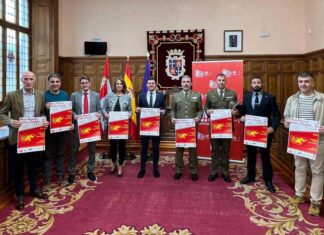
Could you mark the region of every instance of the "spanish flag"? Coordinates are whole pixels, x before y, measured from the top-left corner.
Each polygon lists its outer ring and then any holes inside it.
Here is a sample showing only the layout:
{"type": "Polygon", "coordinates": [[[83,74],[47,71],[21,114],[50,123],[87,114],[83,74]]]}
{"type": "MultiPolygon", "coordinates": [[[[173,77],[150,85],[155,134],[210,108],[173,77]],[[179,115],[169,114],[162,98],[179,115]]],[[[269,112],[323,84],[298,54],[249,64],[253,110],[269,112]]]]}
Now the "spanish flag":
{"type": "Polygon", "coordinates": [[[136,103],[134,93],[134,89],[131,77],[131,72],[129,63],[129,59],[127,59],[127,62],[125,70],[124,80],[126,84],[126,88],[128,91],[131,98],[132,116],[130,122],[129,131],[130,139],[135,140],[137,140],[138,139],[137,126],[136,109],[136,103]]]}

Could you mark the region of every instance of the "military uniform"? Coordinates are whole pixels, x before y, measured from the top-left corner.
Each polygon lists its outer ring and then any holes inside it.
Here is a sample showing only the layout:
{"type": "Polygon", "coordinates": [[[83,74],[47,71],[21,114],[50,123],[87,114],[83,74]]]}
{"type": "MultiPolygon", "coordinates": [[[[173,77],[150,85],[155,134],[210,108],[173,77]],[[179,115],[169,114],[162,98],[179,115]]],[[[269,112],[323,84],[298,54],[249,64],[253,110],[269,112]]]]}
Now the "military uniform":
{"type": "MultiPolygon", "coordinates": [[[[173,96],[173,99],[171,111],[171,118],[180,119],[190,119],[197,118],[201,119],[202,115],[202,101],[200,93],[189,90],[187,96],[185,91],[183,90],[173,96]]],[[[197,156],[197,152],[196,148],[189,148],[189,169],[191,174],[197,174],[197,169],[198,163],[197,156]]],[[[184,168],[184,164],[183,157],[184,148],[176,148],[176,173],[182,173],[184,168]]]]}
{"type": "MultiPolygon", "coordinates": [[[[231,143],[231,139],[211,139],[212,152],[212,156],[211,175],[217,175],[220,167],[221,173],[224,177],[229,175],[229,152],[231,143]]],[[[231,108],[232,109],[237,102],[237,96],[236,92],[228,89],[223,89],[223,93],[222,98],[219,93],[221,90],[216,89],[208,92],[206,102],[205,109],[206,113],[208,109],[227,109],[231,108]]]]}

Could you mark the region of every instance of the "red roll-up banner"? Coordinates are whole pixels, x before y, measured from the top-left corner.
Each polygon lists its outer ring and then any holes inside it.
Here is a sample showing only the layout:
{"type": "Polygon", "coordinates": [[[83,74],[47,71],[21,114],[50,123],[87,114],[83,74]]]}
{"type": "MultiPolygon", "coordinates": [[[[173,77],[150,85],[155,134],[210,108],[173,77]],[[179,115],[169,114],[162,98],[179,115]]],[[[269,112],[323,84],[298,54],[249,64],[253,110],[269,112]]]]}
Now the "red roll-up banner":
{"type": "MultiPolygon", "coordinates": [[[[203,101],[203,107],[205,104],[206,98],[208,91],[212,90],[217,88],[216,81],[216,74],[222,73],[226,75],[227,79],[226,87],[237,92],[238,100],[241,104],[243,99],[243,60],[235,60],[231,61],[210,61],[192,62],[192,74],[193,90],[201,93],[203,101]]],[[[210,139],[210,129],[208,120],[205,113],[204,117],[198,125],[197,142],[197,150],[199,158],[210,158],[211,154],[210,139]]],[[[230,152],[230,160],[232,161],[243,162],[243,125],[234,117],[234,129],[230,152]]]]}

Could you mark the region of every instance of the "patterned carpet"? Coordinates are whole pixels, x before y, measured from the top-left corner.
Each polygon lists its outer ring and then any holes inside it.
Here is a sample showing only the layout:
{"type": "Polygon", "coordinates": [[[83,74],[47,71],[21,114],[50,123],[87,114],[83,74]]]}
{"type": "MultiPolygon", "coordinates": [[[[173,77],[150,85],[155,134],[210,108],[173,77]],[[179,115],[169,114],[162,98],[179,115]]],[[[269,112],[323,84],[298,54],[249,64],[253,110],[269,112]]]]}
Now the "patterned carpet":
{"type": "MultiPolygon", "coordinates": [[[[232,183],[225,183],[220,177],[214,182],[208,182],[209,168],[209,161],[200,161],[199,176],[199,182],[192,182],[187,171],[179,181],[174,181],[172,177],[175,171],[173,156],[162,156],[160,162],[161,179],[155,179],[152,175],[152,167],[149,163],[144,179],[137,179],[136,175],[139,168],[139,160],[128,161],[124,169],[124,176],[120,178],[108,174],[110,164],[109,160],[101,160],[97,159],[96,174],[98,178],[97,182],[90,182],[86,177],[86,163],[84,159],[78,166],[78,171],[75,184],[67,187],[62,187],[54,184],[47,201],[30,198],[24,211],[20,212],[13,209],[13,205],[6,208],[0,213],[0,234],[73,234],[104,235],[108,234],[119,235],[165,235],[179,235],[200,234],[204,235],[225,234],[324,234],[324,221],[322,217],[310,217],[307,212],[309,204],[305,203],[299,207],[289,205],[286,200],[294,192],[281,178],[275,175],[274,182],[278,193],[272,194],[267,191],[262,180],[250,185],[242,185],[237,182],[245,176],[245,165],[231,164],[232,183]]],[[[258,167],[258,176],[260,177],[260,171],[258,167]]]]}

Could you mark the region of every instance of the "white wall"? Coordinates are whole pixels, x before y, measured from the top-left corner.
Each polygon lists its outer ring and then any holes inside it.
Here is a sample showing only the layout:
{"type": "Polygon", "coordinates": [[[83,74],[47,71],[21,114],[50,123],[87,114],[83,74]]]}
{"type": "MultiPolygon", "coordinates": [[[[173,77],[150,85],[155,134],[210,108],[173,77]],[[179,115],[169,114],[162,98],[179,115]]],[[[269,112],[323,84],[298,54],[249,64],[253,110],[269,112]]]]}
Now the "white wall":
{"type": "Polygon", "coordinates": [[[322,0],[306,0],[306,50],[307,52],[322,49],[324,48],[324,16],[323,18],[324,12],[324,1],[322,0]]]}
{"type": "MultiPolygon", "coordinates": [[[[216,55],[229,54],[223,52],[223,31],[240,29],[244,30],[243,53],[236,54],[297,54],[306,52],[306,44],[305,40],[310,41],[306,36],[305,2],[317,2],[314,7],[320,6],[324,12],[323,0],[199,0],[163,0],[59,0],[59,56],[83,56],[83,42],[92,39],[94,35],[99,35],[102,41],[108,41],[109,56],[144,56],[147,50],[146,39],[146,31],[157,30],[205,29],[205,55],[216,55]],[[264,38],[258,37],[261,31],[269,32],[271,36],[264,38]]],[[[308,20],[314,29],[319,27],[320,21],[308,20]]],[[[316,37],[314,30],[311,37],[316,37]]],[[[307,50],[311,47],[307,45],[307,50]]]]}

